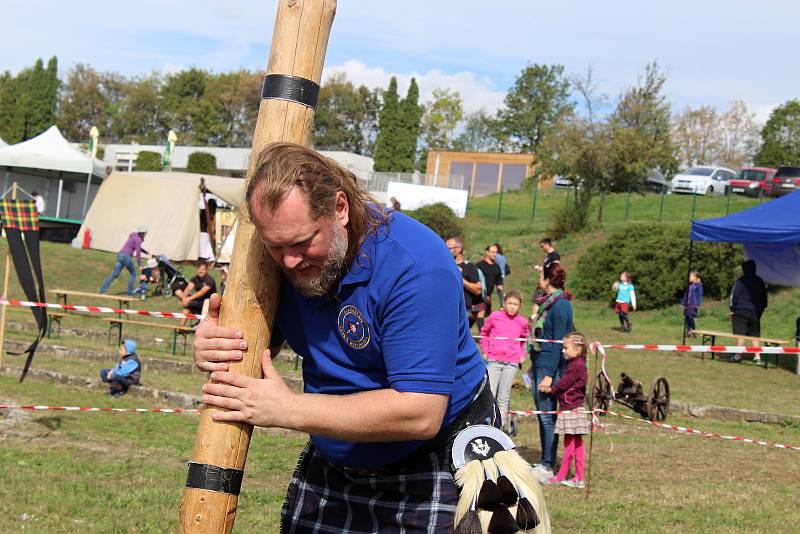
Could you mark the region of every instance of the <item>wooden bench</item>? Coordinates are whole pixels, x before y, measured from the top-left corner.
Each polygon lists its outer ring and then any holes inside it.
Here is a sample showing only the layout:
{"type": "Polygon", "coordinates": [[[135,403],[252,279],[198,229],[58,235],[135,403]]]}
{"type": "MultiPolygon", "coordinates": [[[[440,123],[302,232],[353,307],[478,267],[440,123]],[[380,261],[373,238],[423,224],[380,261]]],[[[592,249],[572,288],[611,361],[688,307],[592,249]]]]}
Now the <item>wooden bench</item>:
{"type": "MultiPolygon", "coordinates": [[[[47,314],[49,319],[47,327],[47,337],[50,338],[52,331],[52,324],[54,321],[57,325],[57,333],[56,337],[60,337],[61,321],[62,318],[68,315],[67,313],[55,311],[48,311],[47,314]]],[[[29,308],[14,307],[8,306],[6,312],[23,313],[28,315],[32,315],[29,308]]]]}
{"type": "MultiPolygon", "coordinates": [[[[757,342],[762,346],[771,347],[790,345],[792,341],[762,337],[739,335],[728,332],[723,332],[707,330],[694,330],[693,333],[701,335],[701,344],[715,346],[717,337],[740,340],[753,344],[757,342]]],[[[765,370],[768,366],[768,354],[753,353],[762,357],[765,370]]],[[[775,366],[778,367],[778,354],[775,354],[775,366]]],[[[716,353],[712,351],[711,356],[713,360],[715,357],[716,353]]]]}
{"type": "MultiPolygon", "coordinates": [[[[139,300],[138,298],[125,295],[114,295],[77,291],[57,288],[55,289],[48,290],[48,293],[55,295],[57,303],[59,301],[66,306],[68,296],[79,297],[117,302],[117,309],[128,308],[131,302],[139,300]]],[[[121,317],[119,313],[117,317],[121,317]]]]}
{"type": "Polygon", "coordinates": [[[124,325],[134,325],[171,330],[173,333],[173,340],[172,355],[176,354],[177,339],[180,335],[183,339],[183,354],[186,355],[187,341],[187,337],[194,334],[195,330],[193,327],[183,326],[172,324],[166,324],[116,318],[103,318],[101,319],[109,324],[109,335],[108,333],[109,344],[111,344],[111,334],[115,328],[118,334],[118,340],[117,345],[122,344],[122,333],[124,325]]]}

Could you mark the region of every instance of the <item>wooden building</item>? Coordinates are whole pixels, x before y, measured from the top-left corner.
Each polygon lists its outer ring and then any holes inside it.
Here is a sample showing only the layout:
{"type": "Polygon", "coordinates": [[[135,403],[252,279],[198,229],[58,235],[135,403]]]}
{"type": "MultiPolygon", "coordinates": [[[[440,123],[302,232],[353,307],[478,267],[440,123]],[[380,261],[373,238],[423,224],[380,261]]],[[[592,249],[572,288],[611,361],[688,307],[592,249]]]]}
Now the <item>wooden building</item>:
{"type": "Polygon", "coordinates": [[[438,151],[433,150],[428,153],[426,168],[426,185],[465,189],[469,191],[471,196],[480,196],[500,192],[501,188],[506,191],[520,188],[525,178],[533,174],[532,155],[511,153],[438,151]]]}

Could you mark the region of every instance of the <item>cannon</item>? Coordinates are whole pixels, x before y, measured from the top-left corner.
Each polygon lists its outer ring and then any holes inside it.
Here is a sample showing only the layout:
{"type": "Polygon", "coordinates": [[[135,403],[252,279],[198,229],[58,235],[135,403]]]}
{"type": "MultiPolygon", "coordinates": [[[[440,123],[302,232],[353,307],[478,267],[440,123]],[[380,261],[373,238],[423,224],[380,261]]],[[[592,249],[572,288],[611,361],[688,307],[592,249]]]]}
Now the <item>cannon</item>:
{"type": "Polygon", "coordinates": [[[641,382],[635,381],[623,371],[620,376],[620,382],[615,392],[612,388],[610,381],[604,369],[593,378],[590,401],[593,409],[608,410],[611,402],[615,401],[633,410],[648,420],[660,422],[665,420],[669,412],[670,395],[668,381],[663,377],[658,377],[653,381],[649,395],[645,396],[641,382]]]}

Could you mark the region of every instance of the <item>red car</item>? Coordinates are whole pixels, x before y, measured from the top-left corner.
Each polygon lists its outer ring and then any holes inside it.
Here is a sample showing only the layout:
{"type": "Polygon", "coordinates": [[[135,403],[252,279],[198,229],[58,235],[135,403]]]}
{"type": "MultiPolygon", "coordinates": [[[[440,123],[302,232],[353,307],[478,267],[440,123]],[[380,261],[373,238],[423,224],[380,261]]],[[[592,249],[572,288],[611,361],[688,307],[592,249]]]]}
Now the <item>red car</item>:
{"type": "Polygon", "coordinates": [[[731,192],[748,196],[757,197],[770,194],[772,187],[772,180],[778,170],[773,168],[761,167],[741,167],[738,172],[737,178],[729,181],[729,186],[731,192]]]}
{"type": "Polygon", "coordinates": [[[774,196],[778,196],[800,190],[800,167],[783,166],[778,168],[778,170],[772,181],[771,191],[774,196]]]}

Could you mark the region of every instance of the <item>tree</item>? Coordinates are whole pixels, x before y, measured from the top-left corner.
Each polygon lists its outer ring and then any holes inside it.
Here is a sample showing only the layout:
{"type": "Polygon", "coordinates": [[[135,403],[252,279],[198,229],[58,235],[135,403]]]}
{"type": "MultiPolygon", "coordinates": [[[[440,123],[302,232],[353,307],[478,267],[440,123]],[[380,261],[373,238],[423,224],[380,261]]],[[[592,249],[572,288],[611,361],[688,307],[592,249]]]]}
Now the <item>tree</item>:
{"type": "Polygon", "coordinates": [[[520,152],[535,154],[541,142],[562,116],[573,109],[573,105],[569,100],[570,90],[568,81],[563,76],[564,68],[560,64],[551,66],[535,64],[527,66],[516,80],[514,85],[506,95],[503,107],[496,112],[500,131],[509,147],[520,152]]]}
{"type": "Polygon", "coordinates": [[[419,89],[417,84],[415,78],[411,78],[409,88],[405,99],[401,102],[399,112],[399,135],[397,151],[397,164],[394,170],[398,172],[414,172],[420,127],[420,125],[423,109],[418,103],[419,97],[419,89]]]}
{"type": "Polygon", "coordinates": [[[162,111],[159,101],[159,88],[162,80],[156,75],[144,78],[134,78],[126,82],[123,89],[125,97],[115,108],[109,137],[119,142],[126,143],[134,141],[144,144],[156,144],[167,135],[160,118],[162,111]]]}
{"type": "Polygon", "coordinates": [[[718,134],[720,127],[720,117],[716,109],[712,106],[702,106],[694,110],[688,106],[675,117],[673,124],[673,136],[679,161],[688,166],[699,164],[710,164],[716,161],[719,150],[720,140],[718,134]]]}
{"type": "Polygon", "coordinates": [[[678,164],[671,136],[671,106],[662,93],[667,79],[655,61],[647,65],[644,75],[635,86],[623,92],[617,107],[610,120],[612,131],[612,145],[615,185],[620,190],[632,189],[639,191],[651,169],[658,169],[667,176],[672,176],[677,170],[678,164]]]}
{"type": "Polygon", "coordinates": [[[57,61],[54,56],[49,62],[45,70],[42,59],[38,59],[28,77],[27,82],[25,105],[25,139],[35,137],[55,124],[56,101],[58,88],[57,69],[57,61]]]}
{"type": "Polygon", "coordinates": [[[57,123],[65,137],[74,141],[82,141],[88,138],[91,127],[96,126],[102,133],[110,130],[109,125],[111,121],[110,99],[104,83],[103,76],[90,66],[78,63],[69,71],[60,100],[57,123]]]}
{"type": "Polygon", "coordinates": [[[161,88],[161,96],[163,100],[163,120],[165,129],[173,129],[186,144],[217,144],[223,136],[224,128],[214,111],[214,105],[206,96],[206,91],[209,75],[206,71],[192,67],[187,70],[176,73],[167,77],[166,81],[161,88]]]}
{"type": "Polygon", "coordinates": [[[20,72],[17,76],[13,76],[7,71],[0,75],[0,118],[0,136],[7,142],[13,144],[25,140],[25,112],[28,69],[20,72]]]}
{"type": "Polygon", "coordinates": [[[397,171],[398,159],[397,153],[400,136],[400,105],[396,78],[392,76],[389,86],[383,95],[383,102],[379,115],[379,132],[376,140],[374,158],[374,170],[380,172],[397,171]]]}
{"type": "Polygon", "coordinates": [[[463,130],[453,142],[453,146],[454,150],[481,152],[496,151],[501,148],[501,144],[498,138],[498,124],[496,120],[487,113],[485,109],[481,109],[466,116],[463,121],[463,130]]]}
{"type": "Polygon", "coordinates": [[[456,140],[454,134],[456,129],[463,117],[462,101],[459,92],[454,90],[436,88],[433,92],[431,98],[425,103],[420,128],[423,145],[418,161],[418,170],[424,171],[427,161],[427,154],[429,150],[452,150],[456,140]]]}
{"type": "Polygon", "coordinates": [[[762,145],[755,159],[757,165],[774,167],[783,166],[800,165],[800,100],[793,99],[778,107],[773,110],[767,122],[761,131],[762,145]]]}
{"type": "Polygon", "coordinates": [[[258,73],[242,69],[234,72],[208,76],[203,97],[212,105],[215,118],[214,122],[219,124],[216,144],[226,146],[248,147],[252,145],[252,139],[258,114],[259,104],[259,97],[263,76],[258,73]]]}
{"type": "Polygon", "coordinates": [[[314,146],[321,150],[342,150],[364,155],[371,155],[374,146],[378,118],[379,98],[377,89],[372,91],[363,85],[357,88],[347,79],[344,73],[333,73],[321,88],[318,108],[314,120],[314,146]]]}
{"type": "Polygon", "coordinates": [[[194,152],[189,155],[187,165],[187,172],[201,174],[215,175],[217,171],[216,158],[213,154],[207,152],[199,151],[198,152],[194,152]]]}
{"type": "Polygon", "coordinates": [[[760,143],[758,128],[755,119],[755,114],[751,112],[743,101],[733,101],[728,110],[723,115],[721,123],[722,129],[720,133],[720,154],[718,158],[719,163],[727,167],[735,169],[751,161],[760,143]]]}
{"type": "Polygon", "coordinates": [[[17,143],[34,137],[45,131],[55,123],[56,102],[59,83],[57,77],[57,60],[54,55],[45,67],[42,59],[37,59],[33,67],[24,69],[15,76],[6,71],[0,78],[0,136],[9,143],[17,143]]]}
{"type": "Polygon", "coordinates": [[[759,142],[758,133],[754,114],[749,111],[745,103],[741,101],[733,101],[727,111],[721,112],[711,106],[704,106],[694,109],[688,107],[674,117],[672,130],[679,161],[688,166],[699,164],[716,164],[736,168],[750,161],[757,148],[759,142]]]}

